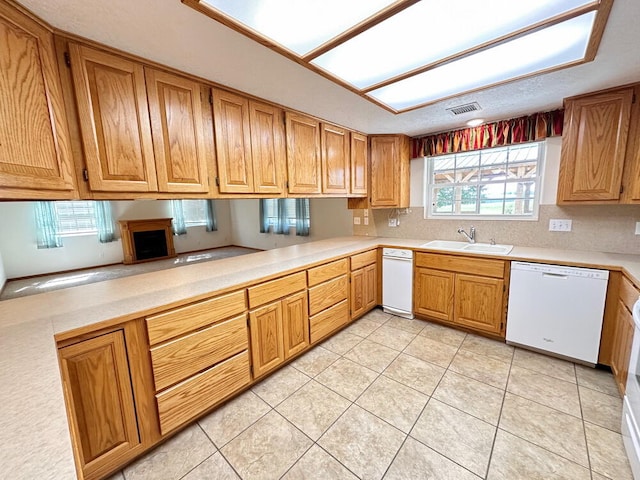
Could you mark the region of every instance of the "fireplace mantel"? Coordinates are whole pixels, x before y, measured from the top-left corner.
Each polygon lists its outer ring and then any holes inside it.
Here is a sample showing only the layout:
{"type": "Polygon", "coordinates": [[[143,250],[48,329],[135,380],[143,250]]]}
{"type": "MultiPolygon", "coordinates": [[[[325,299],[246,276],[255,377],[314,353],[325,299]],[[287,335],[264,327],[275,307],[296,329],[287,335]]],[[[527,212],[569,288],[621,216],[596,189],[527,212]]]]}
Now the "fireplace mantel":
{"type": "MultiPolygon", "coordinates": [[[[161,218],[159,219],[125,220],[119,221],[124,257],[123,264],[130,264],[162,259],[176,257],[171,227],[172,218],[161,218]],[[166,248],[146,249],[141,250],[140,245],[143,236],[150,237],[154,237],[153,232],[157,232],[156,237],[164,238],[166,248]],[[138,242],[138,248],[135,247],[138,242]]],[[[161,247],[158,244],[154,247],[161,247]]]]}

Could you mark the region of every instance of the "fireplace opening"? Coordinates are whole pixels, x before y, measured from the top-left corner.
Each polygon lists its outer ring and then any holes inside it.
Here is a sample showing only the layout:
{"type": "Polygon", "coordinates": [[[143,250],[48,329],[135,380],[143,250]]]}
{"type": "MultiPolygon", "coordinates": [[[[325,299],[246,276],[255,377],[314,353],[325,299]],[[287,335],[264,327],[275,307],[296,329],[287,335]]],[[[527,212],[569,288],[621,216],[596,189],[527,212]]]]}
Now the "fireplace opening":
{"type": "Polygon", "coordinates": [[[166,257],[168,254],[165,232],[164,230],[155,230],[151,231],[143,231],[133,232],[134,246],[137,261],[162,257],[166,257]]]}

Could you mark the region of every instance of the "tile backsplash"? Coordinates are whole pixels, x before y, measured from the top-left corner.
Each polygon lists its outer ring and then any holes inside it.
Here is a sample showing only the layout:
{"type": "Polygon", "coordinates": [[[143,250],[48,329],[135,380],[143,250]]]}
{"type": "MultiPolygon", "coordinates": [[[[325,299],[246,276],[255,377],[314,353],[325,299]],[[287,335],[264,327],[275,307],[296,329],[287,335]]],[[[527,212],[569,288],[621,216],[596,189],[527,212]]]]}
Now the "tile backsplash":
{"type": "MultiPolygon", "coordinates": [[[[396,227],[388,227],[388,220],[391,210],[369,210],[369,225],[353,225],[354,235],[364,235],[431,240],[437,239],[448,240],[464,240],[463,236],[457,233],[457,228],[462,227],[468,231],[471,225],[476,226],[476,241],[481,242],[489,242],[493,238],[496,243],[523,246],[609,252],[631,254],[640,254],[640,235],[635,235],[635,225],[640,219],[640,205],[594,205],[572,206],[540,205],[538,221],[461,219],[424,219],[424,207],[411,207],[408,212],[400,215],[400,225],[396,227]],[[568,232],[549,232],[549,219],[572,219],[572,230],[568,232]]],[[[354,210],[353,215],[363,218],[363,210],[354,210]]]]}

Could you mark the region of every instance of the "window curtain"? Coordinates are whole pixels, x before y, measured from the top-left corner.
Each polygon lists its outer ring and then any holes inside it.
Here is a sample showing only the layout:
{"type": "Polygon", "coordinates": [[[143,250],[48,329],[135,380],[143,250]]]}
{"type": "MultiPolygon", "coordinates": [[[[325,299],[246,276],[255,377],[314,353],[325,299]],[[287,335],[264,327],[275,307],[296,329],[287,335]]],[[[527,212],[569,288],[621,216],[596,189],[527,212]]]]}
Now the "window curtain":
{"type": "Polygon", "coordinates": [[[217,226],[217,222],[215,206],[214,200],[210,199],[205,200],[206,204],[206,231],[209,232],[217,231],[218,230],[217,226]]]}
{"type": "Polygon", "coordinates": [[[412,139],[412,158],[462,152],[487,148],[491,148],[526,142],[531,142],[554,136],[562,135],[563,126],[564,110],[560,109],[486,124],[477,127],[462,129],[412,139]]]}
{"type": "Polygon", "coordinates": [[[171,200],[171,204],[173,213],[172,225],[173,235],[183,235],[187,233],[184,213],[182,204],[182,200],[171,200]]]}
{"type": "Polygon", "coordinates": [[[289,235],[289,222],[287,214],[286,199],[276,199],[276,218],[274,226],[274,233],[279,234],[289,235]]]}
{"type": "Polygon", "coordinates": [[[54,202],[50,201],[35,202],[35,210],[37,237],[37,249],[54,248],[63,247],[61,238],[57,235],[57,217],[54,202]]]}
{"type": "Polygon", "coordinates": [[[310,222],[309,203],[309,199],[296,199],[296,236],[309,236],[310,232],[310,222]]]}
{"type": "Polygon", "coordinates": [[[109,243],[115,241],[115,235],[113,217],[110,201],[95,201],[95,210],[96,226],[98,233],[98,241],[101,243],[109,243]]]}
{"type": "Polygon", "coordinates": [[[261,233],[268,233],[270,224],[268,214],[267,200],[261,199],[259,202],[260,232],[261,233]]]}

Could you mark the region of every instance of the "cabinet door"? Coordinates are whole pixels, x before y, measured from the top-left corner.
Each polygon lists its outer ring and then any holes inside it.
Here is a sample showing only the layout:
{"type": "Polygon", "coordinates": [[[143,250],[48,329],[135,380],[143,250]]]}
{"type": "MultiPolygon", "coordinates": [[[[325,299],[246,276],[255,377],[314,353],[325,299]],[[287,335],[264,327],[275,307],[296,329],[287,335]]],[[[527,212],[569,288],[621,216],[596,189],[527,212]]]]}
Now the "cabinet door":
{"type": "Polygon", "coordinates": [[[249,114],[249,101],[244,97],[221,90],[213,89],[213,100],[214,122],[220,193],[254,193],[249,114]]]}
{"type": "Polygon", "coordinates": [[[364,268],[362,268],[351,272],[351,280],[350,284],[351,290],[350,294],[351,310],[351,319],[355,319],[362,315],[366,310],[366,285],[365,272],[364,268]]]}
{"type": "Polygon", "coordinates": [[[274,194],[282,194],[284,189],[284,167],[286,159],[286,151],[284,141],[284,127],[282,110],[274,106],[250,100],[249,104],[251,139],[251,150],[253,165],[253,178],[255,193],[274,194]]]}
{"type": "Polygon", "coordinates": [[[634,332],[634,323],[632,315],[620,300],[618,303],[618,311],[616,319],[616,324],[612,349],[611,368],[619,390],[622,396],[625,393],[631,350],[634,332]]]}
{"type": "Polygon", "coordinates": [[[394,136],[388,137],[371,137],[371,194],[370,203],[372,207],[400,207],[400,183],[399,178],[401,166],[400,163],[400,151],[399,138],[394,136]]]}
{"type": "Polygon", "coordinates": [[[277,366],[285,360],[283,336],[282,302],[279,300],[273,303],[257,309],[250,312],[250,331],[253,372],[254,378],[258,378],[277,366]]]}
{"type": "Polygon", "coordinates": [[[341,193],[345,194],[349,193],[350,181],[350,144],[349,131],[343,128],[328,124],[321,124],[321,148],[322,170],[322,189],[323,193],[341,193]]]}
{"type": "Polygon", "coordinates": [[[351,194],[368,194],[368,143],[367,136],[352,132],[351,135],[351,149],[350,153],[351,165],[351,173],[350,177],[351,183],[351,194]]]}
{"type": "Polygon", "coordinates": [[[96,478],[103,475],[140,442],[132,391],[132,387],[123,330],[113,332],[59,349],[66,400],[76,443],[78,459],[85,478],[96,478]]]}
{"type": "Polygon", "coordinates": [[[491,333],[498,334],[502,333],[504,280],[470,275],[456,274],[455,283],[455,323],[491,333]]]}
{"type": "Polygon", "coordinates": [[[200,84],[189,79],[150,68],[145,70],[156,165],[159,190],[164,192],[187,193],[204,193],[208,192],[206,148],[201,97],[200,84]]]}
{"type": "Polygon", "coordinates": [[[288,192],[296,194],[321,193],[321,165],[320,142],[320,125],[318,121],[310,117],[286,111],[286,136],[288,183],[288,192]]]}
{"type": "MultiPolygon", "coordinates": [[[[46,193],[47,198],[68,198],[74,189],[73,170],[67,126],[58,72],[56,67],[52,33],[34,20],[22,14],[5,2],[0,5],[0,97],[0,187],[57,191],[61,193],[46,193]]],[[[11,192],[3,191],[2,198],[11,198],[11,192]]],[[[37,192],[32,192],[31,197],[38,197],[37,192]]]]}
{"type": "Polygon", "coordinates": [[[633,88],[591,95],[567,101],[567,105],[563,138],[558,193],[559,202],[584,201],[616,201],[620,198],[623,167],[625,159],[633,93],[633,88]]]}
{"type": "Polygon", "coordinates": [[[364,297],[365,311],[368,311],[374,308],[377,304],[377,266],[375,263],[364,268],[364,285],[365,283],[364,297]]]}
{"type": "Polygon", "coordinates": [[[72,73],[90,188],[97,191],[112,191],[135,192],[157,191],[156,173],[143,66],[129,60],[84,46],[71,43],[70,48],[72,73]]]}
{"type": "Polygon", "coordinates": [[[417,268],[415,273],[414,286],[414,309],[415,313],[423,315],[444,321],[453,322],[454,280],[454,274],[449,272],[442,271],[424,268],[417,268]]]}
{"type": "Polygon", "coordinates": [[[288,358],[307,348],[309,344],[309,326],[307,300],[307,292],[301,292],[286,298],[282,301],[283,305],[283,321],[285,358],[288,358]]]}

